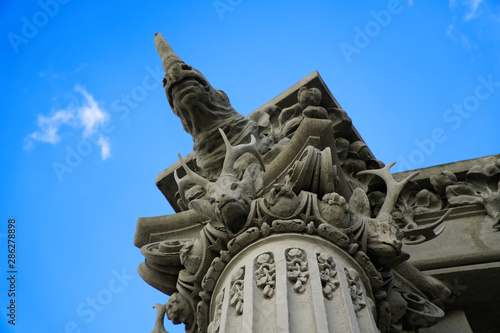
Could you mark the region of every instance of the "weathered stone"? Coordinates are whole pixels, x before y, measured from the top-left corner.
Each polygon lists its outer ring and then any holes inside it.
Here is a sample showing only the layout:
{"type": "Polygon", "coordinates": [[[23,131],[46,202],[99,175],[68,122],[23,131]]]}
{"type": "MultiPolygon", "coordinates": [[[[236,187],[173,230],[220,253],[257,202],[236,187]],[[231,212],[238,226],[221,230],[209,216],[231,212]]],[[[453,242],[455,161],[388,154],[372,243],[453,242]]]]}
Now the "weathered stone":
{"type": "Polygon", "coordinates": [[[257,125],[254,121],[247,119],[235,111],[232,107],[227,96],[223,91],[214,89],[200,72],[183,62],[175,53],[161,34],[155,34],[155,43],[166,74],[163,80],[163,85],[170,105],[175,114],[180,118],[185,131],[192,135],[194,143],[193,148],[196,154],[198,166],[203,170],[205,175],[210,178],[219,173],[222,166],[224,146],[218,132],[219,127],[225,131],[231,143],[241,142],[249,138],[251,134],[257,135],[257,125]]]}
{"type": "Polygon", "coordinates": [[[187,332],[244,332],[255,331],[278,332],[412,332],[436,325],[446,330],[465,317],[453,315],[446,317],[440,307],[451,303],[458,292],[453,287],[418,270],[477,264],[500,260],[499,234],[485,229],[484,216],[497,228],[500,222],[500,161],[490,158],[487,163],[465,163],[460,167],[450,165],[427,170],[390,175],[391,162],[386,166],[375,158],[352,125],[351,120],[330,93],[317,73],[313,73],[246,118],[236,112],[223,92],[213,89],[203,75],[180,60],[162,36],[157,34],[154,39],[165,70],[164,86],[170,106],[194,141],[194,152],[160,174],[157,179],[157,185],[178,213],[170,216],[139,218],[135,242],[147,259],[138,269],[145,281],[171,297],[166,305],[158,305],[158,318],[153,332],[163,332],[163,317],[165,313],[173,323],[184,323],[187,332]],[[403,245],[414,255],[411,261],[403,245]]]}

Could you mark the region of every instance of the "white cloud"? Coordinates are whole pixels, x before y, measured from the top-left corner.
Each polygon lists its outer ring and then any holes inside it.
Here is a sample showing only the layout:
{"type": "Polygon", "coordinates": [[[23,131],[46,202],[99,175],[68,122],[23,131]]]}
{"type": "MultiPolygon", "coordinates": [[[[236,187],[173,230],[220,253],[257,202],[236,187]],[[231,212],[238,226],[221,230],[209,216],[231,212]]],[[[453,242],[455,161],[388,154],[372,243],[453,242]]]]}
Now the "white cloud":
{"type": "Polygon", "coordinates": [[[109,115],[103,110],[99,107],[93,96],[88,93],[85,89],[80,86],[76,86],[75,91],[79,92],[85,97],[86,101],[78,110],[78,116],[81,123],[84,127],[84,135],[86,136],[94,132],[96,128],[100,125],[104,123],[109,119],[109,115]]]}
{"type": "Polygon", "coordinates": [[[474,30],[474,28],[467,27],[469,21],[484,14],[485,13],[479,11],[480,7],[484,0],[463,0],[459,1],[453,0],[449,0],[449,4],[452,14],[452,21],[446,29],[446,36],[453,39],[456,42],[461,43],[465,50],[469,50],[473,47],[475,39],[481,39],[481,35],[473,36],[471,34],[474,30]]]}
{"type": "Polygon", "coordinates": [[[452,11],[458,10],[463,16],[463,21],[467,22],[474,18],[478,16],[477,13],[480,6],[483,2],[483,0],[463,0],[457,3],[457,1],[455,0],[449,0],[449,6],[452,11]]]}
{"type": "Polygon", "coordinates": [[[87,63],[82,63],[82,64],[73,70],[73,74],[74,73],[78,72],[85,68],[89,66],[87,63]]]}
{"type": "MultiPolygon", "coordinates": [[[[69,106],[65,109],[56,112],[50,116],[39,114],[37,123],[39,128],[38,130],[28,135],[26,139],[24,148],[27,150],[31,149],[34,141],[53,144],[57,144],[61,139],[59,132],[64,125],[69,128],[74,130],[81,131],[82,138],[88,137],[97,132],[100,125],[105,124],[110,118],[109,114],[103,109],[99,105],[95,100],[93,96],[82,87],[78,85],[73,89],[82,95],[83,99],[78,107],[69,106]]],[[[103,160],[111,157],[109,139],[100,134],[98,140],[93,142],[100,146],[101,152],[101,157],[103,160]]]]}
{"type": "Polygon", "coordinates": [[[39,114],[38,116],[37,123],[40,129],[40,130],[33,133],[29,135],[29,138],[38,141],[53,144],[59,143],[60,139],[58,132],[60,127],[64,124],[71,124],[74,117],[72,112],[68,110],[60,110],[50,117],[47,117],[39,114]]]}
{"type": "Polygon", "coordinates": [[[101,149],[101,158],[104,160],[110,157],[111,156],[110,151],[110,149],[109,138],[103,137],[105,136],[100,136],[98,143],[100,145],[101,149]]]}
{"type": "Polygon", "coordinates": [[[466,14],[464,19],[467,21],[468,21],[475,17],[478,7],[479,7],[483,0],[470,0],[469,5],[469,13],[466,14]]]}

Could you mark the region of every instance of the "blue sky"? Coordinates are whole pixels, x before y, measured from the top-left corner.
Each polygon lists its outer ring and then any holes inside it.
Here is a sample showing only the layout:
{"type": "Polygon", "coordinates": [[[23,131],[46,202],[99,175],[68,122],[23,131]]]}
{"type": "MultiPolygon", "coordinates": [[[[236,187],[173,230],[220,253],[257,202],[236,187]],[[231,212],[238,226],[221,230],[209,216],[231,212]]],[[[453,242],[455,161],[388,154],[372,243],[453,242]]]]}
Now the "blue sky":
{"type": "MultiPolygon", "coordinates": [[[[363,1],[352,3],[325,0],[303,1],[166,1],[105,3],[96,1],[3,1],[0,7],[1,107],[0,134],[2,147],[0,249],[0,327],[2,332],[151,332],[155,317],[154,303],[165,303],[168,299],[140,279],[135,269],[144,258],[132,244],[138,216],[158,216],[173,212],[154,183],[157,174],[176,161],[178,152],[184,156],[191,151],[192,141],[170,109],[160,82],[164,74],[154,45],[153,34],[161,31],[181,58],[204,73],[213,86],[226,92],[236,110],[246,115],[317,69],[376,157],[386,163],[396,161],[395,171],[424,167],[500,153],[498,130],[500,98],[500,2],[492,0],[408,1],[363,1]],[[7,324],[7,222],[8,218],[16,218],[16,327],[7,324]]],[[[168,332],[182,332],[184,328],[167,323],[168,332]]]]}

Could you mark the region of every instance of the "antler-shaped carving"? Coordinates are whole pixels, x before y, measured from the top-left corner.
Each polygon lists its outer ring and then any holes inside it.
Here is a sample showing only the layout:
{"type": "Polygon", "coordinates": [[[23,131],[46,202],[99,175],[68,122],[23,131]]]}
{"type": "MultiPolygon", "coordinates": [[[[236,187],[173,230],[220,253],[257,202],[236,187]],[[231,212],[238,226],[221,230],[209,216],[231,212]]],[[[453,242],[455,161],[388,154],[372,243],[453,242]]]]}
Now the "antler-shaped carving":
{"type": "Polygon", "coordinates": [[[419,174],[419,172],[415,172],[411,174],[401,181],[396,181],[390,173],[390,168],[397,162],[391,162],[381,169],[374,169],[361,171],[357,173],[357,175],[370,174],[376,175],[383,179],[386,184],[387,192],[385,200],[377,216],[378,217],[383,213],[390,214],[394,208],[398,197],[401,191],[407,183],[419,174]]]}
{"type": "Polygon", "coordinates": [[[185,162],[183,161],[182,157],[179,152],[178,156],[181,163],[183,167],[186,172],[186,176],[179,178],[176,169],[174,172],[174,178],[178,186],[180,198],[185,205],[188,205],[187,199],[185,195],[186,193],[186,187],[191,184],[199,185],[204,188],[206,188],[210,182],[206,179],[197,174],[189,168],[185,162]]]}
{"type": "Polygon", "coordinates": [[[234,146],[230,144],[223,130],[219,129],[226,146],[226,153],[222,171],[216,182],[212,182],[197,174],[188,167],[179,154],[179,158],[182,165],[186,172],[186,176],[181,179],[174,172],[174,176],[179,188],[181,199],[189,208],[193,209],[213,222],[221,222],[228,231],[235,233],[241,230],[247,219],[251,203],[255,196],[263,185],[261,170],[265,169],[263,161],[257,149],[255,137],[251,136],[251,143],[234,146]],[[234,174],[234,165],[237,159],[245,153],[250,153],[256,157],[259,162],[260,167],[248,160],[247,166],[241,180],[234,174]],[[191,200],[187,200],[186,195],[186,186],[190,183],[201,186],[204,191],[204,197],[191,200]]]}
{"type": "Polygon", "coordinates": [[[405,244],[410,245],[416,245],[433,239],[440,235],[444,230],[444,226],[441,226],[441,228],[435,231],[434,229],[441,225],[452,212],[454,208],[450,208],[438,221],[432,223],[425,226],[413,228],[408,228],[408,226],[403,229],[403,233],[405,240],[405,244]]]}
{"type": "Polygon", "coordinates": [[[186,176],[181,179],[179,179],[176,171],[174,171],[174,177],[179,187],[184,186],[189,182],[205,187],[211,182],[191,170],[183,160],[179,152],[178,156],[181,163],[183,167],[186,172],[186,176]]]}
{"type": "Polygon", "coordinates": [[[221,175],[226,174],[233,174],[233,170],[235,161],[241,156],[246,153],[250,153],[257,158],[262,169],[262,171],[265,171],[265,166],[262,158],[260,154],[257,149],[255,136],[251,135],[251,139],[250,143],[246,144],[241,144],[237,146],[232,146],[226,136],[223,130],[219,128],[219,132],[220,132],[225,144],[226,148],[226,154],[222,170],[221,175]]]}
{"type": "MultiPolygon", "coordinates": [[[[186,189],[189,185],[193,184],[197,185],[189,175],[187,175],[181,178],[178,177],[177,170],[174,170],[174,178],[178,186],[179,190],[179,195],[183,203],[187,206],[186,189]]],[[[181,163],[183,162],[181,159],[181,163]]],[[[184,162],[183,165],[184,167],[184,162]]]]}

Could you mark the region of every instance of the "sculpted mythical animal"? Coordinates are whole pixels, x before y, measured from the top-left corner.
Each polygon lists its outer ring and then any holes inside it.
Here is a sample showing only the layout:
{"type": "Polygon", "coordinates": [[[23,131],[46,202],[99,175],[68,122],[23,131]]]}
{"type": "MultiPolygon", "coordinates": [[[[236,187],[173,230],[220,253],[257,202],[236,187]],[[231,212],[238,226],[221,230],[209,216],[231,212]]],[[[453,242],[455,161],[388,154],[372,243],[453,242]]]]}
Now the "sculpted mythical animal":
{"type": "Polygon", "coordinates": [[[216,181],[212,182],[197,174],[187,166],[179,155],[180,160],[187,174],[181,180],[175,171],[174,176],[178,185],[181,198],[189,208],[193,209],[201,215],[207,217],[215,227],[219,223],[229,233],[234,234],[241,230],[247,219],[252,201],[263,186],[263,182],[261,171],[265,171],[265,167],[262,158],[257,150],[255,137],[251,136],[251,142],[247,144],[241,144],[237,146],[232,146],[222,129],[219,130],[225,144],[226,150],[222,171],[216,181]],[[236,176],[234,172],[234,165],[237,159],[247,153],[254,155],[261,166],[251,162],[246,168],[241,179],[236,176]],[[203,192],[203,197],[188,201],[186,197],[186,188],[193,184],[200,186],[203,192]]]}
{"type": "Polygon", "coordinates": [[[400,230],[396,224],[391,214],[394,208],[397,199],[404,186],[412,179],[417,176],[419,172],[414,172],[401,181],[395,181],[390,173],[390,169],[396,162],[392,162],[381,169],[375,169],[358,172],[358,175],[371,174],[381,177],[386,184],[387,194],[382,207],[375,218],[371,218],[369,201],[364,191],[358,188],[354,192],[349,203],[349,209],[354,218],[360,218],[364,220],[367,233],[367,253],[373,261],[380,267],[393,268],[398,273],[413,284],[422,292],[432,300],[444,300],[451,296],[451,291],[445,284],[438,280],[421,272],[408,262],[409,255],[402,251],[402,239],[419,235],[423,240],[412,243],[417,244],[437,236],[442,230],[436,233],[432,231],[450,215],[450,211],[437,221],[429,225],[411,230],[400,230]]]}
{"type": "Polygon", "coordinates": [[[163,36],[158,33],[154,35],[156,47],[161,58],[165,74],[163,84],[169,103],[173,111],[180,119],[185,131],[191,134],[194,143],[193,148],[197,158],[197,164],[208,178],[216,177],[221,169],[224,156],[224,145],[218,131],[219,127],[223,130],[231,143],[239,143],[249,139],[251,134],[258,138],[258,126],[256,122],[246,118],[237,112],[232,106],[226,94],[221,90],[214,89],[200,72],[182,61],[172,49],[163,36]]]}

